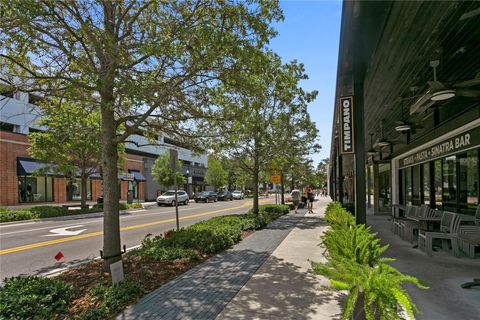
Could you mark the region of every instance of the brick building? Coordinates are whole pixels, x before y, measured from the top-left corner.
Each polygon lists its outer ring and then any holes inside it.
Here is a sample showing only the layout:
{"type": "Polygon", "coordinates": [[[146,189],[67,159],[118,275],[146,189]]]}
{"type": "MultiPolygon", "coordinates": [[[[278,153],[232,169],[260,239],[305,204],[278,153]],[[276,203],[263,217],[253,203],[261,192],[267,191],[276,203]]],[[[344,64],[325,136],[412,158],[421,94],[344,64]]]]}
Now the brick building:
{"type": "MultiPolygon", "coordinates": [[[[80,179],[68,179],[52,172],[43,176],[33,175],[34,171],[48,165],[32,159],[28,153],[28,133],[34,130],[40,130],[44,129],[36,125],[36,120],[40,116],[38,108],[33,104],[35,97],[26,93],[0,93],[0,206],[11,206],[44,203],[66,203],[70,201],[79,201],[81,193],[80,179]]],[[[150,173],[151,166],[157,157],[165,152],[171,147],[179,150],[179,158],[183,163],[182,171],[187,177],[187,183],[183,188],[191,194],[195,191],[204,189],[203,177],[206,171],[207,155],[193,155],[190,150],[176,146],[174,141],[162,141],[162,146],[148,146],[138,147],[134,144],[126,143],[126,157],[123,170],[119,175],[120,200],[126,200],[128,191],[132,192],[135,201],[149,201],[154,200],[159,192],[164,191],[168,188],[157,184],[150,173]]],[[[87,192],[88,200],[95,201],[102,195],[102,183],[100,174],[93,174],[87,182],[87,192]]],[[[146,138],[137,136],[133,139],[141,140],[146,138]]]]}

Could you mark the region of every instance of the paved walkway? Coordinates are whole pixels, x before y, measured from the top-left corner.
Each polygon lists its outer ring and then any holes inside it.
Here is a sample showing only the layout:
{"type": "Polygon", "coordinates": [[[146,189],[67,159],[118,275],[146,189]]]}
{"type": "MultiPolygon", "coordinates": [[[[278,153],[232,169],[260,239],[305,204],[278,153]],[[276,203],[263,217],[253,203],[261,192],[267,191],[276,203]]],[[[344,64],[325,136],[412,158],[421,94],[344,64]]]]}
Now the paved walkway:
{"type": "Polygon", "coordinates": [[[320,233],[325,228],[321,219],[326,200],[319,200],[318,214],[306,215],[304,210],[281,217],[266,228],[256,232],[232,248],[212,258],[149,294],[116,317],[116,319],[184,319],[253,319],[291,318],[300,319],[332,319],[339,316],[338,295],[323,286],[329,282],[324,279],[308,274],[309,263],[307,259],[321,260],[323,250],[318,247],[320,233]]]}

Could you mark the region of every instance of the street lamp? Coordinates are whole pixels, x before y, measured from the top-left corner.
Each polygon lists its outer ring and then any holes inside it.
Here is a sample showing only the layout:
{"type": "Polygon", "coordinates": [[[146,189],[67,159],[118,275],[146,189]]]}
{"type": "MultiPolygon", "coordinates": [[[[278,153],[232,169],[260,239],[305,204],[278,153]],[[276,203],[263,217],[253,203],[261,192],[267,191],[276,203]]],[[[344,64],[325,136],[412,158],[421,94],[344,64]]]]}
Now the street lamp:
{"type": "Polygon", "coordinates": [[[187,181],[186,180],[187,189],[187,193],[189,196],[190,197],[191,195],[189,187],[189,178],[190,172],[188,168],[186,171],[187,181]]]}

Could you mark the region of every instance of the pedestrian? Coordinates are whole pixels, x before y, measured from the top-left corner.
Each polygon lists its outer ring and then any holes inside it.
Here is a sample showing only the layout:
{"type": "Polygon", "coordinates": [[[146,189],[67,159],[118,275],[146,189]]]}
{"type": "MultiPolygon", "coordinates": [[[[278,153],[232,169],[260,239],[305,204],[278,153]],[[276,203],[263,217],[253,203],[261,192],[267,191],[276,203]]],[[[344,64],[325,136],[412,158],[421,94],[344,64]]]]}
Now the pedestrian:
{"type": "Polygon", "coordinates": [[[292,197],[292,201],[294,206],[295,213],[297,213],[298,205],[299,207],[300,197],[300,191],[297,189],[293,189],[290,195],[292,197]]]}
{"type": "Polygon", "coordinates": [[[314,196],[315,198],[313,191],[311,189],[307,189],[307,193],[308,209],[308,213],[315,213],[313,212],[313,208],[314,196]]]}

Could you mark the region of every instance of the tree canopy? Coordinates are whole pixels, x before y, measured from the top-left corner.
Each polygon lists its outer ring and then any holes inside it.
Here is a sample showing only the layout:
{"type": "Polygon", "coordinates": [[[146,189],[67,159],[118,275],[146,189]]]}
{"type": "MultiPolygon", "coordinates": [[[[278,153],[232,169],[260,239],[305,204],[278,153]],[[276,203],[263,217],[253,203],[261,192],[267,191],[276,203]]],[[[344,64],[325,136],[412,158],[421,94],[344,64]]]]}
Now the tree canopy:
{"type": "Polygon", "coordinates": [[[104,184],[104,247],[105,267],[121,259],[117,174],[117,145],[127,140],[134,133],[156,136],[160,130],[176,140],[187,142],[201,136],[199,120],[212,117],[211,90],[222,83],[245,83],[242,79],[253,64],[257,63],[257,54],[276,33],[270,24],[283,18],[277,1],[250,0],[246,1],[181,0],[149,1],[123,0],[112,1],[102,0],[13,0],[1,3],[0,36],[0,63],[3,69],[0,80],[20,91],[40,93],[46,97],[60,97],[98,110],[101,116],[102,165],[104,184]]]}
{"type": "Polygon", "coordinates": [[[174,172],[176,172],[177,185],[178,186],[182,186],[185,182],[185,178],[182,174],[182,162],[178,161],[176,168],[176,171],[171,167],[170,158],[170,154],[166,153],[157,158],[154,163],[151,169],[152,176],[153,176],[156,182],[168,188],[174,185],[174,172]]]}

